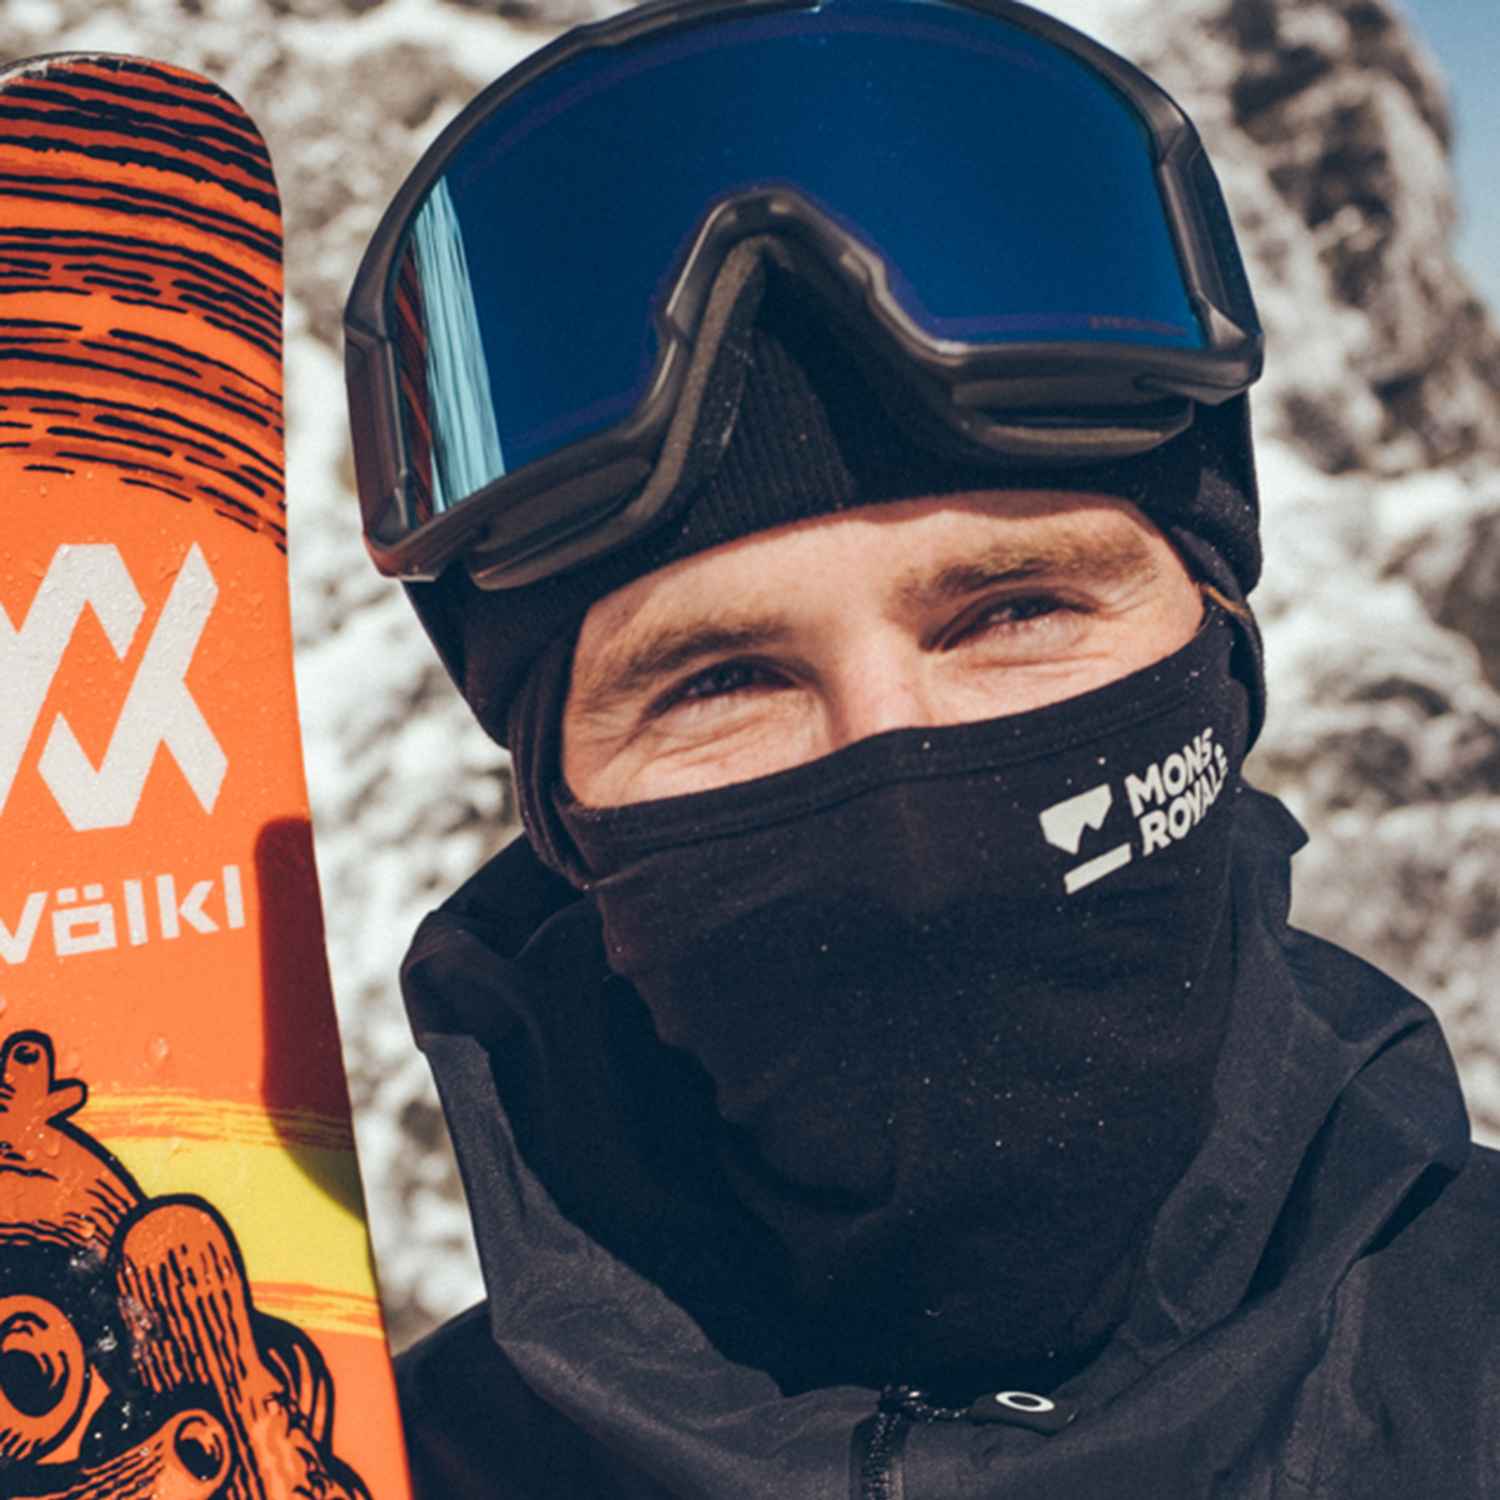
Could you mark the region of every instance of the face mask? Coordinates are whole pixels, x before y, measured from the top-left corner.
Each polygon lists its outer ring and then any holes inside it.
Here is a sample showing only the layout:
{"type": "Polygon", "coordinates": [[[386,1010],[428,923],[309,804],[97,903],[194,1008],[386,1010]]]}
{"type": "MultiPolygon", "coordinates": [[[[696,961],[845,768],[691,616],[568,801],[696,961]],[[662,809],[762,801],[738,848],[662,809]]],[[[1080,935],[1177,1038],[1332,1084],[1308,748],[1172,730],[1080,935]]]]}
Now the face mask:
{"type": "Polygon", "coordinates": [[[1233,974],[1228,889],[1230,815],[1247,733],[1247,695],[1228,668],[1234,629],[1216,610],[1186,648],[1146,670],[1055,707],[979,723],[884,733],[799,768],[718,790],[614,809],[585,809],[561,794],[557,811],[588,869],[612,967],[640,992],[661,1042],[694,1058],[714,1083],[720,1167],[737,1199],[785,1246],[807,1350],[797,1383],[909,1383],[961,1395],[1022,1374],[1045,1389],[1117,1323],[1154,1214],[1204,1139],[1233,974]]]}

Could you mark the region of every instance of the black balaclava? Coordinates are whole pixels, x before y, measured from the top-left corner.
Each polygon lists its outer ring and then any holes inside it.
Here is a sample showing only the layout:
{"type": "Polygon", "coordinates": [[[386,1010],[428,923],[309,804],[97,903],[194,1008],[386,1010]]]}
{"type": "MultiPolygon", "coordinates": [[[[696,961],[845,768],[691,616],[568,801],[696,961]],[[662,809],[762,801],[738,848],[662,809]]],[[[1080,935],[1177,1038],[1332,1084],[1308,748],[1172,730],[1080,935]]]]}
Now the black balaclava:
{"type": "MultiPolygon", "coordinates": [[[[689,1057],[713,1084],[712,1154],[734,1199],[777,1240],[791,1269],[770,1320],[805,1331],[776,1374],[789,1388],[846,1381],[918,1383],[956,1400],[998,1380],[1046,1387],[1064,1378],[1119,1323],[1152,1218],[1204,1138],[1234,969],[1228,890],[1229,832],[1240,765],[1260,716],[1261,684],[1254,623],[1211,607],[1195,640],[1161,663],[1063,704],[983,723],[885,733],[804,766],[735,786],[618,809],[580,808],[561,781],[560,732],[576,624],[546,645],[510,706],[508,727],[527,832],[542,858],[584,890],[601,915],[609,967],[635,986],[662,1045],[689,1057]]],[[[1146,458],[1066,474],[974,472],[921,452],[890,422],[849,353],[814,330],[786,288],[749,331],[746,382],[730,447],[700,493],[699,534],[657,540],[665,561],[703,549],[702,526],[736,535],[857,504],[966,490],[1062,486],[1130,497],[1170,535],[1195,572],[1237,602],[1258,566],[1248,452],[1231,452],[1234,423],[1207,424],[1146,458]]],[[[471,626],[470,671],[486,649],[482,629],[471,626]]]]}

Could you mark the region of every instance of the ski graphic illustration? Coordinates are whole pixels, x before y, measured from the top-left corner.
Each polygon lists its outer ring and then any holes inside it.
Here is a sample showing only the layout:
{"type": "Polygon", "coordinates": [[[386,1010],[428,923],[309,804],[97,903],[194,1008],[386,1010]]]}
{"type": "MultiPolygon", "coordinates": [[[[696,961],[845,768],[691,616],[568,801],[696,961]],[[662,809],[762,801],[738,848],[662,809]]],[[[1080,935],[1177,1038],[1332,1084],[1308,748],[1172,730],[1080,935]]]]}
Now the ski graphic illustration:
{"type": "Polygon", "coordinates": [[[0,1003],[0,1494],[33,1500],[402,1499],[409,1493],[387,1348],[376,1298],[323,942],[292,678],[284,519],[280,211],[269,159],[255,126],[216,85],[174,67],[136,59],[68,54],[0,68],[0,1003]]]}

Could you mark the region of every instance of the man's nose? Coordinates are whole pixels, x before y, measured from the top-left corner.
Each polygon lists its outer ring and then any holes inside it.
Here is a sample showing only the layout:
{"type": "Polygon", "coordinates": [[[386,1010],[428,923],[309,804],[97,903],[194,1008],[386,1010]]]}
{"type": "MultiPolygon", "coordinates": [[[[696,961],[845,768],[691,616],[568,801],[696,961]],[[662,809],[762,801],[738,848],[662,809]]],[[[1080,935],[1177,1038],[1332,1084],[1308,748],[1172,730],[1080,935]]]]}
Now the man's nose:
{"type": "Polygon", "coordinates": [[[922,663],[899,652],[872,652],[844,663],[830,712],[831,749],[838,749],[876,734],[897,729],[944,723],[940,695],[935,691],[929,675],[921,670],[922,663]]]}

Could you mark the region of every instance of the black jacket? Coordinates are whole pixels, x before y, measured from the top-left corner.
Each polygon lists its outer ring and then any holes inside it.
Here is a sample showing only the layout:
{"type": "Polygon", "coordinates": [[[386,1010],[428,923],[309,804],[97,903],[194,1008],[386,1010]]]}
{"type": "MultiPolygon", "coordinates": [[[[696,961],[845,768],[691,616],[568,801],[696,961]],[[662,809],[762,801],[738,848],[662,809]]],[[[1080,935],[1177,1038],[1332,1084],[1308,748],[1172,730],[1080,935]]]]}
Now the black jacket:
{"type": "MultiPolygon", "coordinates": [[[[414,1030],[433,1067],[465,1178],[489,1299],[417,1345],[397,1365],[419,1495],[507,1500],[709,1500],[1159,1500],[1163,1497],[1397,1497],[1432,1500],[1500,1494],[1500,1156],[1468,1144],[1468,1125],[1448,1051],[1428,1008],[1358,959],[1287,926],[1290,857],[1302,835],[1278,803],[1246,792],[1236,813],[1236,948],[1255,985],[1240,987],[1216,1086],[1217,1116],[1208,1142],[1159,1213],[1127,1318],[1092,1364],[1052,1393],[1058,1411],[1033,1417],[991,1399],[962,1414],[851,1387],[784,1396],[764,1372],[724,1357],[685,1309],[652,1283],[650,1253],[622,1234],[607,1249],[587,1227],[593,1202],[618,1197],[670,1216],[610,1100],[601,1032],[588,1018],[602,962],[587,909],[520,844],[512,845],[420,928],[403,973],[414,1030]]],[[[691,1247],[691,1224],[647,1222],[641,1242],[691,1247]]]]}

